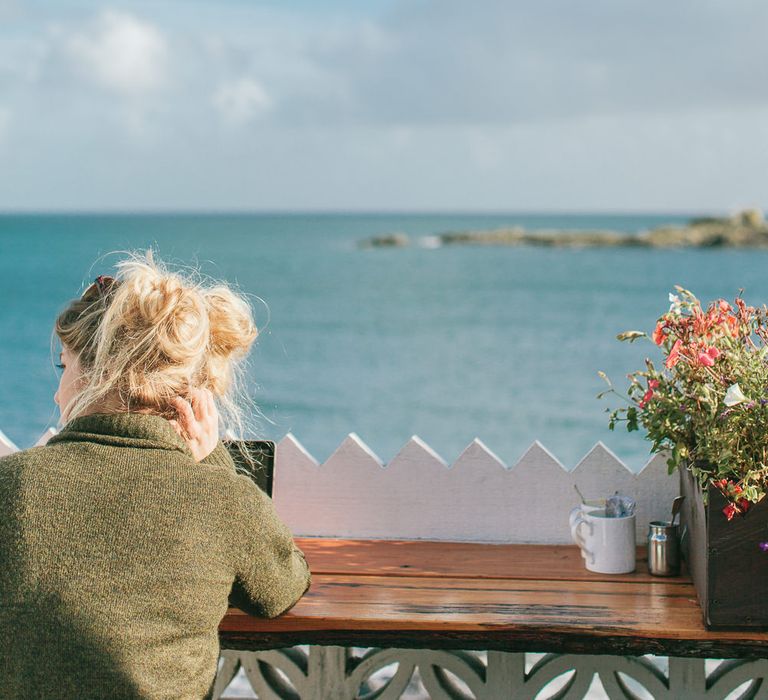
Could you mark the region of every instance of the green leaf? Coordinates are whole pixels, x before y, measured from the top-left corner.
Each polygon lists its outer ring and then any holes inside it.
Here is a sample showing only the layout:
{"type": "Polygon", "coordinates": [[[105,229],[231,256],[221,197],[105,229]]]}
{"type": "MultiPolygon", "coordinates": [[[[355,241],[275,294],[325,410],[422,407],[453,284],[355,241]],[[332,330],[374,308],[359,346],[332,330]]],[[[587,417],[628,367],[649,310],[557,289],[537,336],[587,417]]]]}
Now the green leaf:
{"type": "Polygon", "coordinates": [[[637,431],[638,429],[638,416],[637,409],[634,407],[627,409],[627,428],[628,432],[637,431]]]}
{"type": "Polygon", "coordinates": [[[647,333],[640,331],[626,331],[619,334],[615,337],[620,341],[626,341],[633,342],[639,338],[647,337],[647,333]]]}

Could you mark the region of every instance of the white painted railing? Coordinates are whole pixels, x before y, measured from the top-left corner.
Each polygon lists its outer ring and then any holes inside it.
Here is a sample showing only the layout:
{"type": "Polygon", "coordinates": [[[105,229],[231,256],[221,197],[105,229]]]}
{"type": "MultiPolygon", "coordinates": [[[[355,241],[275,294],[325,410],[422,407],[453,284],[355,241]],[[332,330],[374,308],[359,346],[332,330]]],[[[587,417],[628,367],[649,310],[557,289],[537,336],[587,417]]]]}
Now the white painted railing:
{"type": "MultiPolygon", "coordinates": [[[[568,512],[577,502],[574,484],[589,498],[605,497],[616,489],[637,499],[637,539],[642,543],[649,520],[667,517],[672,498],[678,493],[677,476],[669,476],[663,456],[655,456],[636,474],[599,442],[570,472],[540,443],[535,441],[514,466],[508,467],[478,440],[473,441],[450,466],[419,438],[413,436],[386,466],[356,435],[349,435],[323,464],[319,464],[290,433],[278,443],[276,452],[274,498],[277,509],[296,535],[531,543],[568,543],[568,512]]],[[[463,700],[470,698],[556,698],[566,700],[586,698],[677,699],[768,698],[768,660],[708,661],[692,659],[491,652],[487,653],[390,649],[359,649],[317,646],[259,652],[222,650],[214,698],[257,697],[267,700],[294,698],[321,700],[364,698],[390,700],[400,697],[463,700]]],[[[0,457],[18,449],[0,431],[0,457]]],[[[36,444],[44,444],[54,432],[49,429],[36,444]]]]}
{"type": "Polygon", "coordinates": [[[567,514],[578,501],[574,485],[588,498],[603,498],[618,490],[637,499],[636,523],[638,544],[645,541],[649,521],[667,518],[673,498],[679,493],[678,476],[670,476],[663,455],[653,456],[639,473],[634,473],[599,441],[570,472],[538,441],[534,442],[514,466],[509,468],[478,439],[469,444],[450,466],[417,436],[412,437],[386,467],[356,435],[350,434],[323,464],[319,465],[290,433],[277,445],[274,496],[277,510],[296,535],[342,537],[555,544],[571,542],[567,514]]]}

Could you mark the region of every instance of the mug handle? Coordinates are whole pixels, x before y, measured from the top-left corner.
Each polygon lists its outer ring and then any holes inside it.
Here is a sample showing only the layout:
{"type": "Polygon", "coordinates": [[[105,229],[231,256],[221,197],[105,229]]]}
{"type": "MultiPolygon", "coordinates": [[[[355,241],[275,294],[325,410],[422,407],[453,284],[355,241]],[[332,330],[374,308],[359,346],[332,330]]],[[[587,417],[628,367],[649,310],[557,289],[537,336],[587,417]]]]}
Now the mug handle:
{"type": "Polygon", "coordinates": [[[586,543],[581,533],[581,526],[586,525],[592,530],[592,524],[584,520],[581,508],[577,506],[571,512],[569,519],[572,537],[573,541],[579,546],[582,557],[585,561],[594,559],[594,555],[586,547],[586,543]]]}
{"type": "MultiPolygon", "coordinates": [[[[576,506],[570,511],[569,518],[569,522],[572,533],[574,528],[578,521],[579,516],[582,511],[580,506],[576,506]]],[[[575,540],[575,535],[573,535],[573,536],[575,540]]]]}

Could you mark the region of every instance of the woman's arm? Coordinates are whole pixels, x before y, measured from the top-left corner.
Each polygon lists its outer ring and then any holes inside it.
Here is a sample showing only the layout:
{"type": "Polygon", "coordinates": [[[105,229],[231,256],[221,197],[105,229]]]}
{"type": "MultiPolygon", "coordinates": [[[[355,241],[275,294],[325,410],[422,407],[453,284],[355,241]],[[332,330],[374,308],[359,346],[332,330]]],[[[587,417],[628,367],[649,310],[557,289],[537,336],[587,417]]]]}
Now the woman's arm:
{"type": "MultiPolygon", "coordinates": [[[[309,568],[301,551],[294,543],[291,533],[276,513],[271,499],[246,476],[238,475],[236,481],[234,512],[231,534],[236,547],[235,581],[228,602],[244,611],[260,617],[275,617],[292,607],[309,588],[311,580],[309,568]]],[[[179,397],[175,402],[179,416],[179,420],[170,422],[187,443],[196,461],[235,468],[233,460],[218,437],[218,416],[211,392],[207,390],[192,390],[189,402],[179,397]]]]}
{"type": "Polygon", "coordinates": [[[303,554],[295,544],[291,533],[276,513],[271,499],[247,477],[238,475],[239,517],[234,525],[233,538],[239,546],[235,580],[229,600],[231,604],[252,615],[270,618],[284,613],[294,605],[310,587],[311,579],[310,571],[303,554]]]}

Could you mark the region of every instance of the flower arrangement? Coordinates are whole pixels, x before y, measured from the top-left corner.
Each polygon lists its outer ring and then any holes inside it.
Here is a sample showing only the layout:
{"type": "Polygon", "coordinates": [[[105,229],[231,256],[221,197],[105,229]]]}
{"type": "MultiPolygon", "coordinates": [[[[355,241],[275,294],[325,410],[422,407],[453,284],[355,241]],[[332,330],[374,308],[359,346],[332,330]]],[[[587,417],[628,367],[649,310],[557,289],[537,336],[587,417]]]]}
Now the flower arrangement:
{"type": "MultiPolygon", "coordinates": [[[[733,305],[722,298],[712,302],[705,309],[692,292],[678,286],[670,296],[670,309],[659,318],[651,336],[639,331],[629,331],[616,336],[621,341],[633,342],[646,337],[664,352],[661,368],[646,358],[645,369],[629,374],[627,406],[613,410],[608,409],[610,430],[623,421],[630,432],[642,425],[652,443],[651,452],[669,452],[668,465],[671,471],[683,465],[697,478],[705,495],[711,483],[726,497],[727,504],[723,511],[728,520],[747,511],[751,505],[760,501],[768,490],[768,307],[757,308],[747,305],[739,294],[733,305]]],[[[605,373],[599,372],[610,388],[597,395],[618,394],[605,373]]]]}

